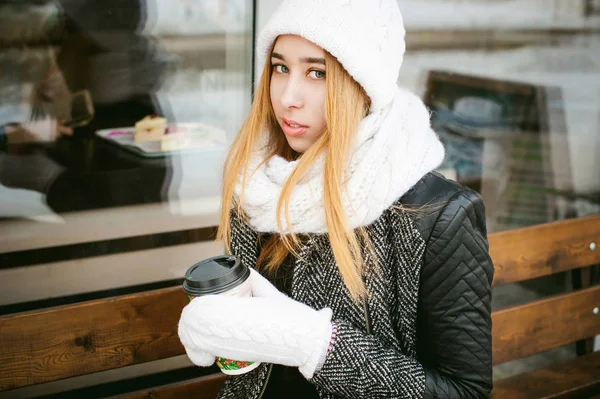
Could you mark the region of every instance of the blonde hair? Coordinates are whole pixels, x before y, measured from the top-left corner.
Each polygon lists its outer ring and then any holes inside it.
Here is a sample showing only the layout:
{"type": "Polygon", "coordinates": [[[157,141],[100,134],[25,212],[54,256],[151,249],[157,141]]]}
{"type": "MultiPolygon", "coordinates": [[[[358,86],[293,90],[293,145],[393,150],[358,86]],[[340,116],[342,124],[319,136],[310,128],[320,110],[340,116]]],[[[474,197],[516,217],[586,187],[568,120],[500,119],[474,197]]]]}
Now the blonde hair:
{"type": "Polygon", "coordinates": [[[262,248],[256,267],[263,267],[270,272],[275,271],[290,253],[298,257],[297,249],[301,246],[301,239],[294,233],[284,234],[282,212],[285,217],[286,229],[291,232],[288,209],[292,191],[294,187],[321,153],[326,154],[323,177],[323,204],[329,241],[342,278],[353,299],[358,302],[365,297],[365,287],[361,276],[364,265],[363,247],[373,254],[373,250],[364,228],[352,229],[342,201],[346,168],[360,122],[367,114],[370,107],[370,100],[363,89],[347,72],[335,57],[325,51],[326,71],[325,131],[305,153],[297,154],[289,145],[275,117],[270,98],[271,66],[270,62],[273,45],[267,58],[261,78],[249,113],[230,149],[225,165],[222,193],[222,205],[220,225],[216,239],[223,241],[227,252],[231,251],[230,244],[231,240],[230,213],[232,208],[243,217],[244,189],[249,177],[249,163],[264,131],[268,132],[267,156],[261,165],[273,156],[278,155],[288,160],[298,159],[298,164],[283,186],[278,202],[276,214],[280,234],[273,234],[262,248]],[[239,198],[234,199],[234,189],[241,175],[242,186],[239,198]]]}

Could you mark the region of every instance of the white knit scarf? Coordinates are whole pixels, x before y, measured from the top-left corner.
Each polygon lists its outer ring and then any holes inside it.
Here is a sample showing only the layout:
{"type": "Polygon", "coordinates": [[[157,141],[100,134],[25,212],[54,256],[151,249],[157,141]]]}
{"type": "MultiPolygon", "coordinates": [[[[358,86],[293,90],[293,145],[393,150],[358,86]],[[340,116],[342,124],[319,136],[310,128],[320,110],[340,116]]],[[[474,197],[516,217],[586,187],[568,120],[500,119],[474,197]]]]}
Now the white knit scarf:
{"type": "MultiPolygon", "coordinates": [[[[355,149],[346,170],[346,189],[343,204],[351,228],[369,225],[425,175],[440,165],[444,157],[444,147],[430,126],[430,115],[424,104],[417,96],[399,87],[392,103],[380,111],[369,115],[361,122],[355,143],[355,149]]],[[[258,232],[279,232],[276,217],[276,207],[283,186],[299,161],[290,162],[276,155],[258,169],[246,183],[242,207],[249,219],[250,225],[258,232]]],[[[304,178],[294,188],[290,197],[289,210],[291,229],[294,233],[325,233],[327,229],[323,204],[323,177],[324,155],[321,155],[311,167],[304,178]]],[[[249,170],[249,176],[266,156],[264,148],[255,151],[249,170]]],[[[241,197],[241,183],[237,183],[235,191],[236,197],[241,197]]],[[[289,232],[283,215],[284,234],[289,232]]]]}

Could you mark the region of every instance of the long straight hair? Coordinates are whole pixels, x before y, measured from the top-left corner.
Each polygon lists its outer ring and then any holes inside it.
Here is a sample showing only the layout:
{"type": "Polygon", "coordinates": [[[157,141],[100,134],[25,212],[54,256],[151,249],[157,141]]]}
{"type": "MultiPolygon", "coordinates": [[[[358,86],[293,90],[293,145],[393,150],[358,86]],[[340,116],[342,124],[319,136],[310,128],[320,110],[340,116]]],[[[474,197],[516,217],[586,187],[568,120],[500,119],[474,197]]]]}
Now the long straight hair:
{"type": "Polygon", "coordinates": [[[290,253],[296,256],[302,240],[292,232],[288,211],[292,190],[320,154],[325,154],[323,178],[323,201],[328,237],[339,271],[352,298],[358,302],[364,299],[365,287],[361,276],[364,265],[364,249],[374,253],[364,228],[352,229],[342,200],[345,190],[346,170],[360,122],[369,113],[370,101],[364,90],[347,72],[335,57],[325,51],[326,69],[325,131],[305,153],[297,154],[289,145],[276,119],[270,97],[270,89],[272,69],[270,60],[274,45],[270,51],[249,113],[232,145],[225,163],[220,224],[216,238],[224,243],[226,250],[230,254],[231,233],[230,220],[232,208],[238,215],[245,216],[242,210],[246,185],[253,171],[249,171],[249,164],[252,156],[262,141],[263,134],[267,133],[266,156],[261,165],[276,154],[288,160],[298,159],[297,165],[283,186],[277,205],[276,216],[280,233],[269,237],[262,248],[256,267],[272,272],[277,269],[290,253]],[[239,198],[234,198],[234,190],[237,183],[242,183],[239,198]],[[284,222],[291,233],[285,235],[284,222]]]}

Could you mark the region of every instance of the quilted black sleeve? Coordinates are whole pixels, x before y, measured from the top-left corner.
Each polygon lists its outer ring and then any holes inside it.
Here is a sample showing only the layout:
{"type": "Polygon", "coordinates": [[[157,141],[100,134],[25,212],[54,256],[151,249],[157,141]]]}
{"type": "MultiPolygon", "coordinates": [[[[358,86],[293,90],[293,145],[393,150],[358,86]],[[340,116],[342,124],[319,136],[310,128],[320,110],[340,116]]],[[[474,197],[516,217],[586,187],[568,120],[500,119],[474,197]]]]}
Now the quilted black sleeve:
{"type": "Polygon", "coordinates": [[[440,213],[429,237],[421,273],[418,318],[418,357],[425,370],[425,398],[489,398],[492,387],[491,286],[494,270],[488,251],[485,222],[485,209],[481,197],[471,190],[463,189],[454,194],[440,213]]]}

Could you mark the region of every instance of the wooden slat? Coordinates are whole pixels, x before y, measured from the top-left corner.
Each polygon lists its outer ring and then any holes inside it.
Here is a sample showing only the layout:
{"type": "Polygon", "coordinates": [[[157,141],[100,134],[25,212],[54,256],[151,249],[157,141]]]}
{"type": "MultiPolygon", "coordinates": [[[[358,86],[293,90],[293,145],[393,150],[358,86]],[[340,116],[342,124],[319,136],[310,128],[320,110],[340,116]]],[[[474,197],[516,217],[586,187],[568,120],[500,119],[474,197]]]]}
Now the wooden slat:
{"type": "Polygon", "coordinates": [[[585,356],[569,360],[565,362],[553,365],[547,368],[536,370],[494,382],[494,388],[492,394],[492,399],[536,399],[547,398],[558,399],[587,398],[594,394],[600,393],[600,351],[585,356]]]}
{"type": "Polygon", "coordinates": [[[600,306],[600,285],[587,289],[497,311],[492,314],[493,324],[492,332],[493,340],[493,363],[497,364],[523,357],[600,334],[600,314],[595,316],[593,309],[600,306]]]}
{"type": "Polygon", "coordinates": [[[110,399],[180,399],[184,398],[205,399],[215,399],[226,378],[225,374],[216,374],[182,382],[167,385],[155,388],[124,395],[116,396],[110,399]]]}
{"type": "Polygon", "coordinates": [[[177,336],[177,325],[181,310],[189,301],[180,286],[143,293],[105,299],[0,317],[0,391],[136,364],[183,354],[184,350],[177,336]]]}
{"type": "Polygon", "coordinates": [[[494,286],[503,285],[596,264],[600,264],[600,215],[546,224],[491,234],[489,236],[490,252],[495,268],[494,286]],[[591,250],[590,245],[593,241],[596,245],[596,250],[591,250]]]}

